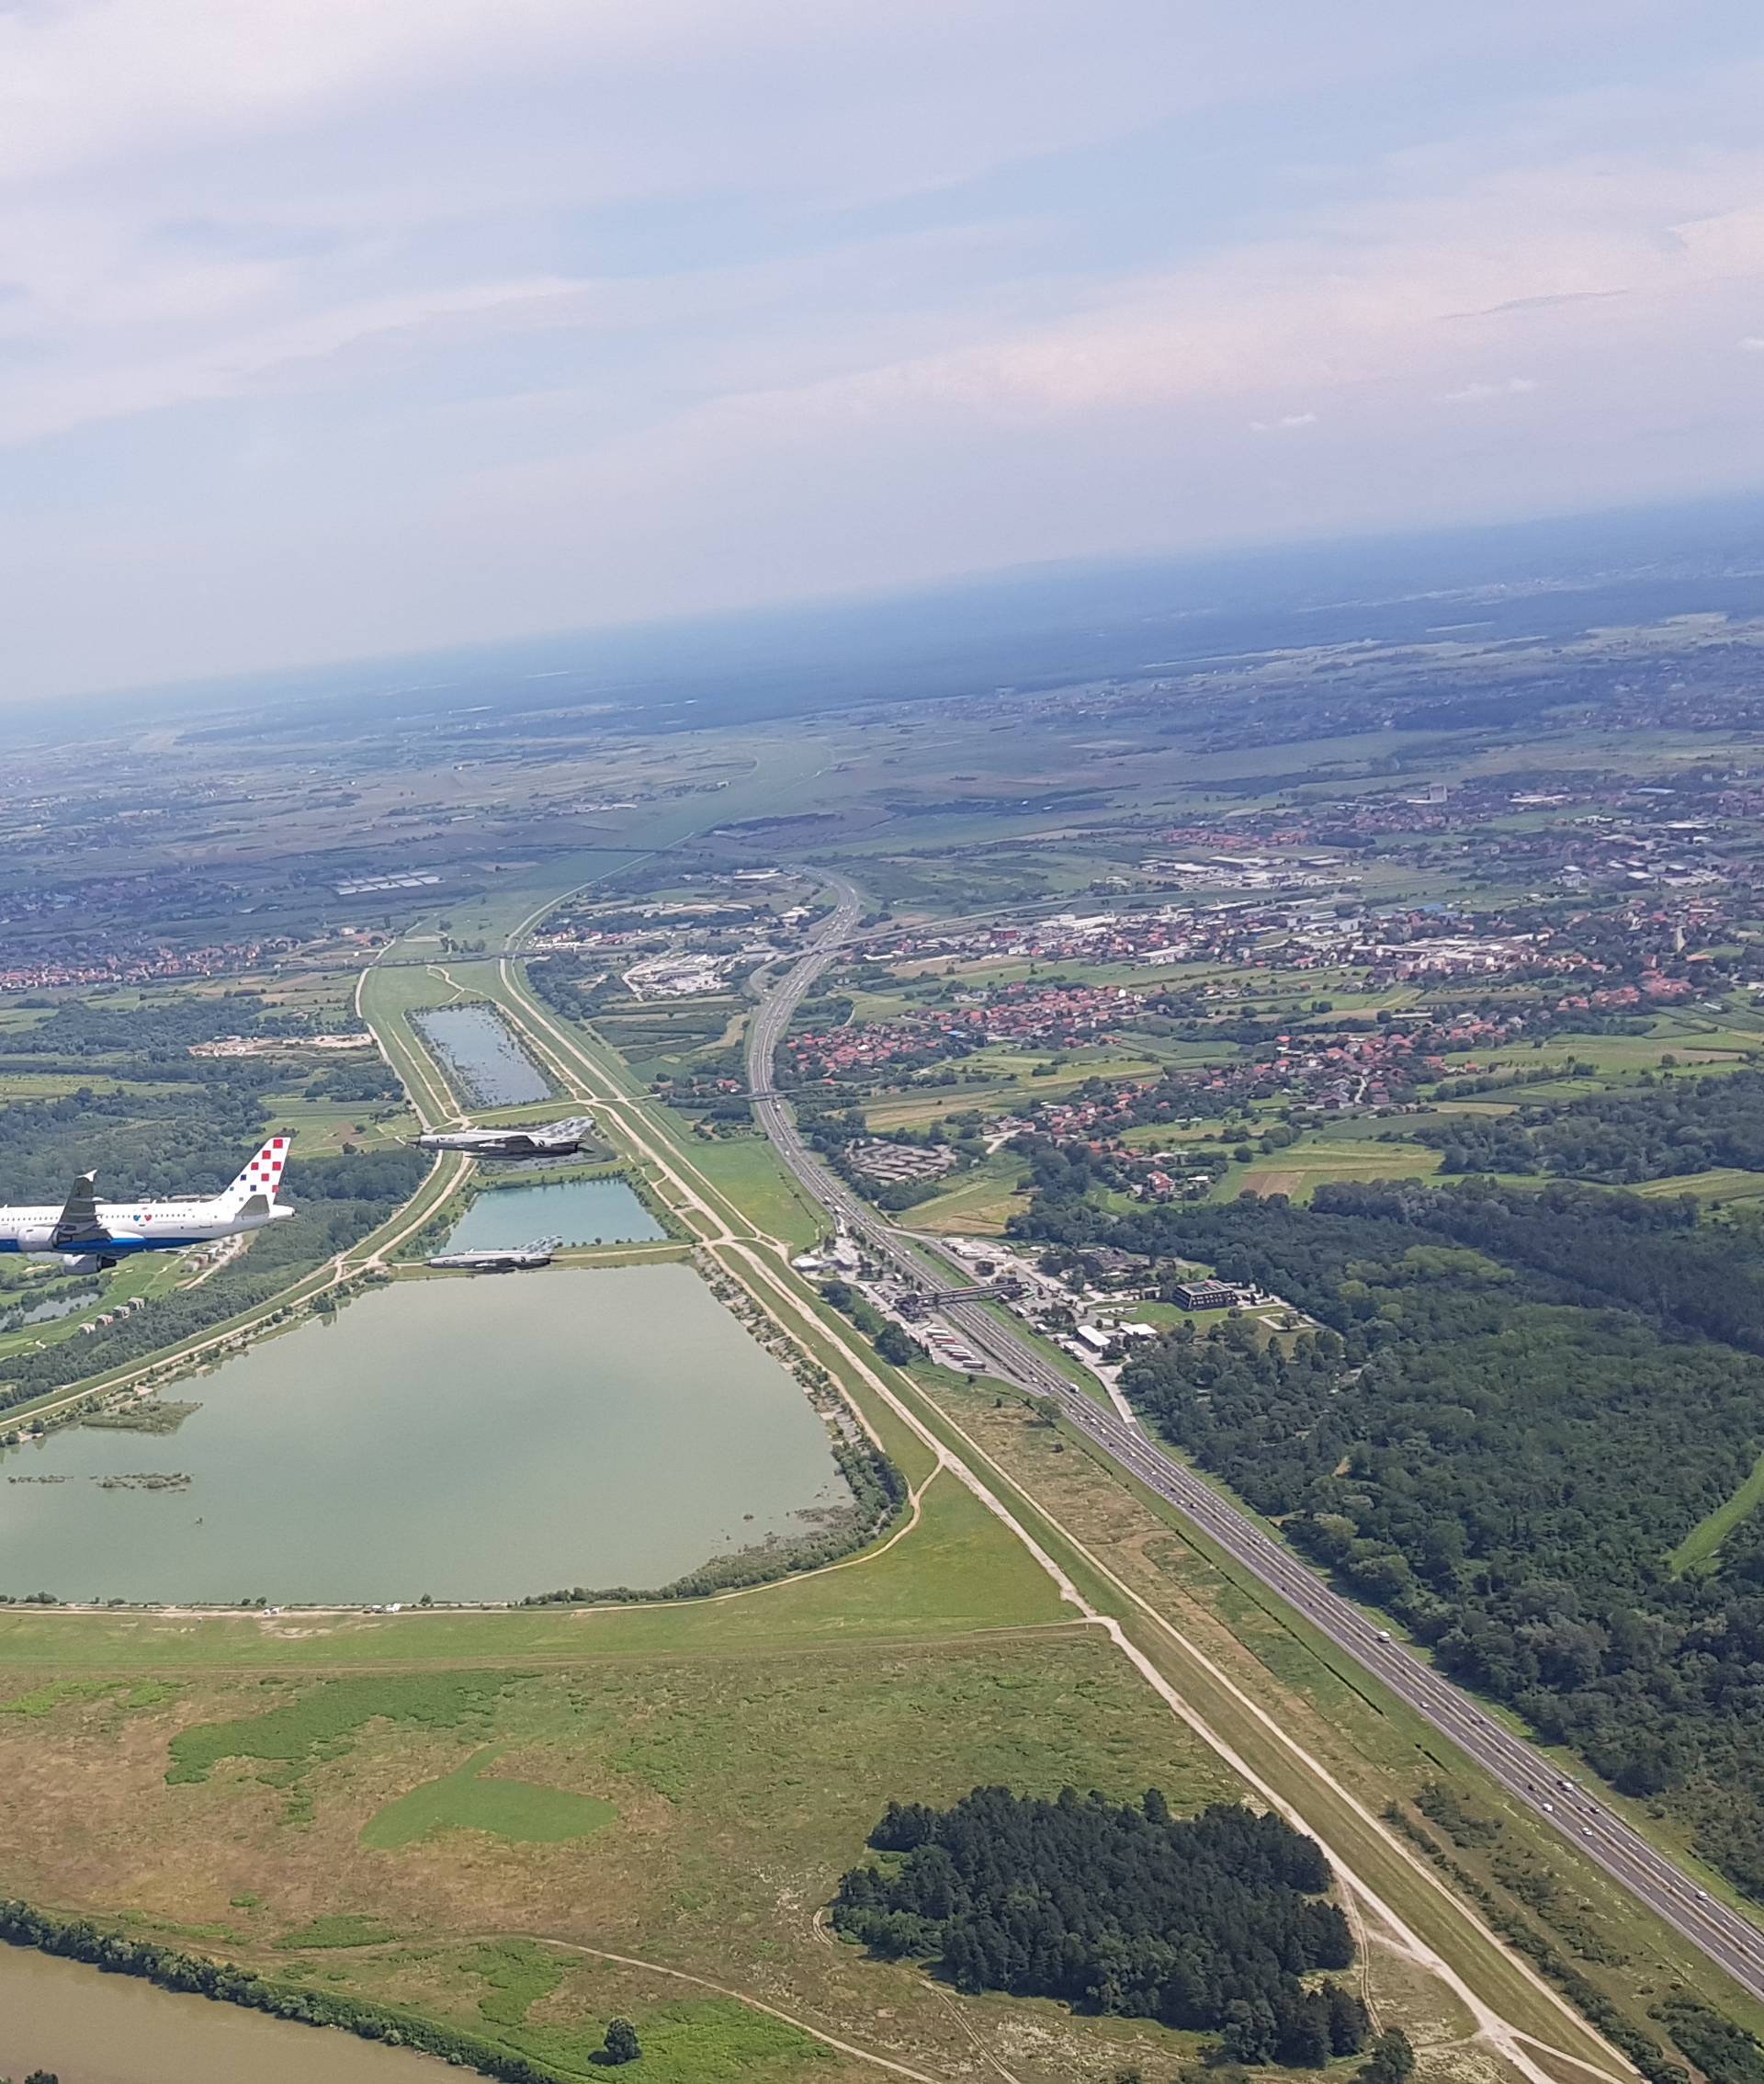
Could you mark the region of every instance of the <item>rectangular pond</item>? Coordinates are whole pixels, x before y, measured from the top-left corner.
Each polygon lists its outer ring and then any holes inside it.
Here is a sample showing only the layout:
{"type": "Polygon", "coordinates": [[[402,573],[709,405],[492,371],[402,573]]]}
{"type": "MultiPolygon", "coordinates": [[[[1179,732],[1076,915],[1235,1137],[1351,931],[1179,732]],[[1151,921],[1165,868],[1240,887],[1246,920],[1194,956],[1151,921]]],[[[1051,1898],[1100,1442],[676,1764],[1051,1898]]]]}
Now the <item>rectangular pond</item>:
{"type": "Polygon", "coordinates": [[[401,1282],[367,1293],[328,1323],[312,1319],[176,1389],[203,1406],[168,1436],[74,1426],[0,1456],[0,1591],[170,1603],[366,1603],[433,1598],[493,1602],[573,1585],[659,1587],[718,1554],[808,1529],[813,1515],[850,1501],[822,1422],[792,1376],[741,1328],[686,1265],[662,1264],[476,1280],[401,1282]],[[115,1478],[187,1477],[187,1487],[149,1488],[115,1478]]]}
{"type": "Polygon", "coordinates": [[[665,1230],[626,1181],[607,1178],[487,1188],[478,1194],[445,1241],[447,1252],[514,1250],[540,1238],[559,1236],[566,1246],[650,1241],[665,1238],[665,1230]]]}
{"type": "Polygon", "coordinates": [[[478,1002],[417,1012],[411,1016],[414,1025],[441,1056],[448,1071],[470,1101],[481,1105],[510,1106],[536,1103],[552,1096],[551,1082],[492,1005],[478,1002]]]}

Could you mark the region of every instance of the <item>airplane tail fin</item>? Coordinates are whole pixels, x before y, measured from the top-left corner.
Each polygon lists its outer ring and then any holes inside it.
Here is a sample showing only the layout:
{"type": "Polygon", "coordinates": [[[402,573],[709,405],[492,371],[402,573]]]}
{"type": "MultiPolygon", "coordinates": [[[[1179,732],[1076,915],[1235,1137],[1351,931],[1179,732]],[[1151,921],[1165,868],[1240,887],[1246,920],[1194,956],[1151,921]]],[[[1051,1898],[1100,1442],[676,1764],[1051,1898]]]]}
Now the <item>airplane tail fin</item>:
{"type": "Polygon", "coordinates": [[[234,1209],[242,1208],[254,1196],[259,1197],[268,1209],[275,1205],[290,1141],[289,1135],[274,1136],[255,1153],[220,1198],[224,1205],[234,1209]]]}

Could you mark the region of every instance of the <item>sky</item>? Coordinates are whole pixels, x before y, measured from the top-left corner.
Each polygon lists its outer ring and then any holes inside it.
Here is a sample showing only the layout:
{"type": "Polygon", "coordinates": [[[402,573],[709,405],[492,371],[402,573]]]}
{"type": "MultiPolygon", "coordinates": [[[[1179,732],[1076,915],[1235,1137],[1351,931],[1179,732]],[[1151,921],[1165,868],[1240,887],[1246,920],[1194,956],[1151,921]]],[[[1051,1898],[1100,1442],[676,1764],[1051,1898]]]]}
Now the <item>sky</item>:
{"type": "Polygon", "coordinates": [[[1480,0],[1466,8],[1344,0],[0,0],[0,701],[903,586],[1021,564],[1384,533],[1764,487],[1764,15],[1751,0],[1480,0]]]}

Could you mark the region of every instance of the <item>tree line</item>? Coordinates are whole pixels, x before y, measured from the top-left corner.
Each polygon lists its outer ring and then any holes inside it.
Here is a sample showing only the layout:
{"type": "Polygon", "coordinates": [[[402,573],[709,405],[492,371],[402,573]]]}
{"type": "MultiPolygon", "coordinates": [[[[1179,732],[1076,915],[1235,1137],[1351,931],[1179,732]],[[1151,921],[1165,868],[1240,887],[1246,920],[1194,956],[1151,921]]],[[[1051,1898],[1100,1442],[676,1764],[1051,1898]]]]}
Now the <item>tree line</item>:
{"type": "Polygon", "coordinates": [[[277,1982],[242,1966],[105,1930],[86,1920],[59,1917],[18,1900],[0,1901],[0,1941],[88,1964],[105,1972],[137,1976],[160,1988],[237,2005],[300,2024],[337,2028],[390,2046],[406,2046],[508,2084],[563,2084],[562,2073],[469,2033],[404,2010],[331,1991],[277,1982]]]}
{"type": "Polygon", "coordinates": [[[1684,1176],[1724,1166],[1764,1172],[1764,1071],[1745,1070],[1716,1077],[1669,1080],[1633,1093],[1598,1094],[1552,1108],[1530,1107],[1506,1116],[1449,1116],[1419,1125],[1411,1132],[1417,1140],[1442,1151],[1442,1169],[1449,1173],[1544,1173],[1614,1184],[1684,1176]]]}

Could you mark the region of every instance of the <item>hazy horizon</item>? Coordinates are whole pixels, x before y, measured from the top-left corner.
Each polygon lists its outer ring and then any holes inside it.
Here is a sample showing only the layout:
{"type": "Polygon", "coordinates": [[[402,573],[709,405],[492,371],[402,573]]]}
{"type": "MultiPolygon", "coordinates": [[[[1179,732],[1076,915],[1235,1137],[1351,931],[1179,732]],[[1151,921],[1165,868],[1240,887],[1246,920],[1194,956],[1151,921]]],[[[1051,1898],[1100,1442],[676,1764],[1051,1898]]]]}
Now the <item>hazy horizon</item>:
{"type": "MultiPolygon", "coordinates": [[[[149,698],[176,715],[255,708],[291,719],[306,706],[348,701],[408,705],[410,714],[485,705],[677,708],[745,690],[744,714],[797,708],[797,690],[812,686],[830,707],[885,696],[961,695],[1025,674],[1020,684],[1135,674],[1157,651],[1187,657],[1310,641],[1337,643],[1403,627],[1412,641],[1439,617],[1453,620],[1453,595],[1498,608],[1514,634],[1564,633],[1615,617],[1705,612],[1750,614],[1764,571],[1764,494],[1665,507],[1616,508],[1491,526],[1266,545],[1180,557],[1072,560],[953,575],[928,585],[851,591],[729,611],[505,633],[493,638],[85,691],[69,699],[78,713],[119,716],[149,698]]],[[[62,728],[47,717],[34,738],[62,728]]]]}
{"type": "Polygon", "coordinates": [[[1738,0],[1490,1],[1469,20],[1372,0],[1349,15],[1119,0],[1106,25],[1047,0],[908,0],[888,12],[808,0],[611,0],[590,14],[553,0],[313,1],[279,16],[232,0],[73,0],[0,15],[0,543],[9,640],[0,701],[12,702],[970,583],[1026,568],[1176,558],[1709,499],[1764,490],[1764,22],[1738,0]]]}

